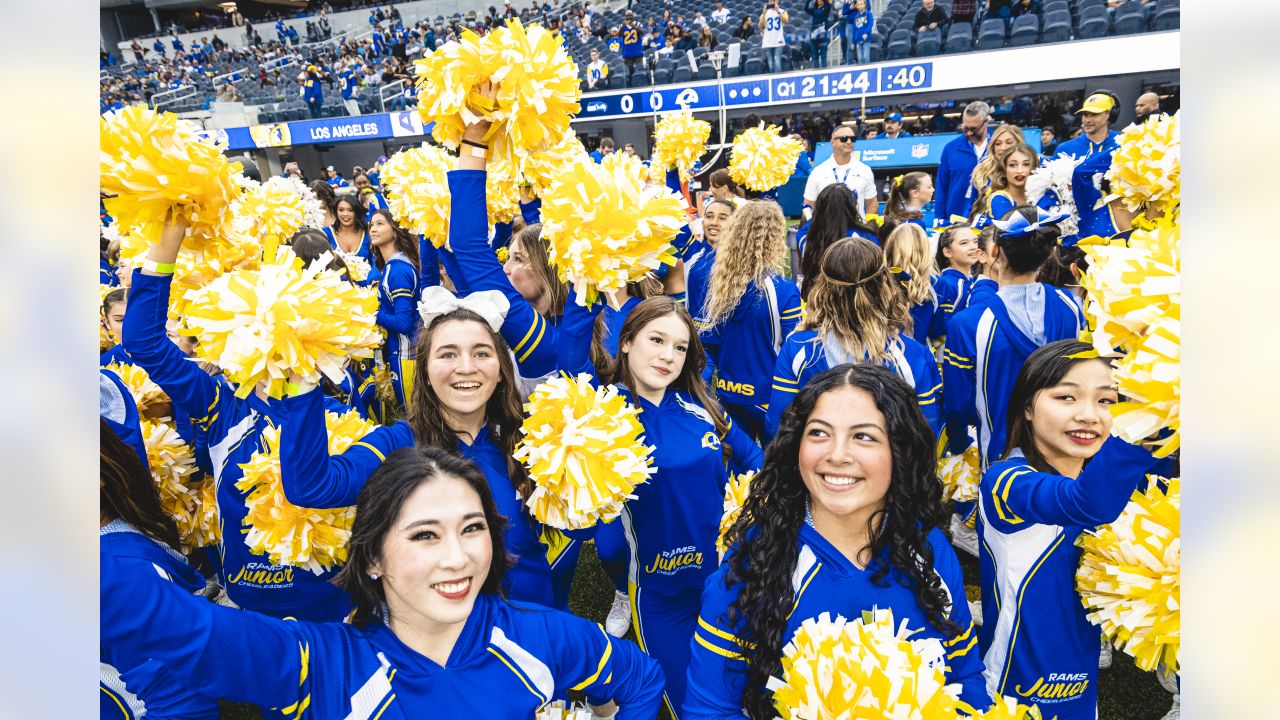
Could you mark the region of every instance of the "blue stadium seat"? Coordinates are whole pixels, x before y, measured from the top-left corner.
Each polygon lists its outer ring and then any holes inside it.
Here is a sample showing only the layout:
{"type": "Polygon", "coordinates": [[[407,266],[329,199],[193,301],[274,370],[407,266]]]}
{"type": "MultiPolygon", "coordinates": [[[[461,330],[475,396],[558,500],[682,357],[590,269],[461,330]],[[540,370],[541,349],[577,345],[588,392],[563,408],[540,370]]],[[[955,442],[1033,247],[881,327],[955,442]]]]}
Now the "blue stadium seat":
{"type": "Polygon", "coordinates": [[[1152,22],[1152,30],[1158,31],[1175,30],[1180,27],[1180,12],[1177,6],[1158,10],[1152,22]]]}
{"type": "Polygon", "coordinates": [[[1077,39],[1092,39],[1104,37],[1108,34],[1109,27],[1109,23],[1104,11],[1104,16],[1100,17],[1096,16],[1092,16],[1080,19],[1076,34],[1077,39]]]}
{"type": "Polygon", "coordinates": [[[765,71],[765,66],[763,60],[758,57],[750,57],[744,63],[744,75],[754,75],[763,74],[765,71]]]}
{"type": "Polygon", "coordinates": [[[915,54],[920,57],[936,55],[940,53],[942,44],[942,40],[941,29],[933,29],[920,32],[916,41],[915,54]]]}
{"type": "Polygon", "coordinates": [[[1147,24],[1145,13],[1139,10],[1138,12],[1131,12],[1124,14],[1117,12],[1112,27],[1112,34],[1117,35],[1134,34],[1142,32],[1146,30],[1147,24]]]}
{"type": "Polygon", "coordinates": [[[699,80],[714,80],[716,76],[714,68],[710,63],[701,63],[696,78],[699,80]]]}
{"type": "Polygon", "coordinates": [[[662,68],[657,68],[654,72],[654,76],[655,84],[662,85],[668,84],[671,82],[672,74],[670,71],[662,68]]]}
{"type": "Polygon", "coordinates": [[[897,29],[890,34],[885,54],[887,59],[902,59],[908,57],[911,51],[911,35],[909,30],[905,29],[897,29]]]}
{"type": "Polygon", "coordinates": [[[678,84],[691,82],[693,78],[692,72],[686,63],[677,66],[672,78],[673,82],[678,84]]]}
{"type": "Polygon", "coordinates": [[[1046,20],[1045,26],[1040,37],[1040,43],[1065,42],[1071,40],[1071,26],[1069,21],[1056,20],[1052,21],[1046,20]]]}
{"type": "Polygon", "coordinates": [[[1044,12],[1042,18],[1042,26],[1046,29],[1052,25],[1063,23],[1070,27],[1072,23],[1071,16],[1069,10],[1063,9],[1055,9],[1044,12]]]}
{"type": "Polygon", "coordinates": [[[1010,39],[1010,46],[1014,47],[1031,45],[1037,42],[1039,34],[1039,18],[1033,14],[1025,14],[1014,19],[1010,39]]]}
{"type": "Polygon", "coordinates": [[[1005,43],[1005,30],[1003,21],[998,19],[986,19],[981,24],[976,46],[977,50],[987,50],[1004,48],[1005,43]]]}
{"type": "Polygon", "coordinates": [[[1106,6],[1100,2],[1088,5],[1077,8],[1076,12],[1077,26],[1087,20],[1098,18],[1109,20],[1109,15],[1106,6]]]}
{"type": "Polygon", "coordinates": [[[1077,18],[1082,18],[1085,11],[1090,8],[1097,7],[1101,8],[1106,12],[1106,0],[1076,0],[1073,6],[1077,18]]]}
{"type": "Polygon", "coordinates": [[[970,23],[961,22],[953,24],[948,33],[944,50],[947,53],[952,53],[967,52],[973,49],[973,29],[970,23]]]}
{"type": "Polygon", "coordinates": [[[1050,14],[1060,10],[1070,14],[1070,6],[1067,0],[1050,0],[1043,4],[1041,12],[1047,17],[1050,14]]]}

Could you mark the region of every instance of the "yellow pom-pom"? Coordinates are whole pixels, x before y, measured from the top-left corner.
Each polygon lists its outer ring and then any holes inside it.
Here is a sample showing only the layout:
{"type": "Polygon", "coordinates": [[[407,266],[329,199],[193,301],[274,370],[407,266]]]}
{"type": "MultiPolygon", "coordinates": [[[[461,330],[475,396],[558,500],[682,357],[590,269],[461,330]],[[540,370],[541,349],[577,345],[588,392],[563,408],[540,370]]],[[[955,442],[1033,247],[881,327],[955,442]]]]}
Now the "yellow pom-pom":
{"type": "Polygon", "coordinates": [[[184,318],[193,292],[206,286],[224,274],[236,270],[253,270],[261,267],[263,250],[260,243],[249,233],[235,230],[224,225],[223,242],[218,245],[218,254],[202,254],[183,249],[178,255],[170,293],[169,317],[174,318],[184,318]]]}
{"type": "Polygon", "coordinates": [[[147,454],[147,463],[157,487],[162,509],[175,520],[181,541],[181,552],[188,553],[197,548],[215,544],[219,539],[216,499],[212,497],[213,480],[198,480],[194,477],[197,471],[193,450],[181,438],[171,425],[143,418],[140,422],[143,441],[147,454]]]}
{"type": "Polygon", "coordinates": [[[578,113],[581,90],[576,66],[564,49],[561,38],[538,25],[526,27],[514,19],[482,36],[466,30],[458,42],[446,43],[415,63],[419,93],[417,106],[424,123],[434,122],[433,136],[447,147],[457,150],[467,122],[481,117],[493,122],[488,138],[490,163],[495,159],[512,163],[561,139],[572,115],[578,113]],[[478,85],[489,80],[499,84],[494,102],[486,102],[475,90],[478,85]]]}
{"type": "Polygon", "coordinates": [[[526,501],[537,521],[562,530],[588,528],[600,521],[609,522],[617,516],[637,485],[646,481],[655,471],[652,467],[652,449],[644,444],[636,410],[611,386],[593,388],[588,375],[582,374],[575,379],[563,376],[553,378],[537,386],[524,407],[527,416],[522,427],[523,435],[513,456],[527,467],[536,487],[526,501]]]}
{"type": "Polygon", "coordinates": [[[800,142],[792,138],[780,136],[780,127],[774,125],[762,126],[747,129],[734,139],[730,157],[729,172],[734,182],[752,190],[760,192],[771,190],[786,183],[794,172],[798,157],[803,148],[800,142]]]}
{"type": "Polygon", "coordinates": [[[200,138],[192,126],[171,113],[157,113],[144,106],[134,105],[103,116],[100,122],[100,189],[113,197],[105,200],[106,207],[122,229],[130,228],[149,244],[156,242],[170,212],[174,211],[190,225],[187,247],[197,251],[219,242],[219,228],[230,205],[241,193],[236,178],[242,166],[228,161],[219,147],[200,138]]]}
{"type": "Polygon", "coordinates": [[[356,253],[347,253],[340,250],[336,250],[339,256],[347,267],[348,277],[352,282],[357,283],[364,281],[368,277],[371,270],[371,264],[365,259],[356,253]]]}
{"type": "Polygon", "coordinates": [[[580,158],[542,198],[543,232],[550,246],[550,257],[561,279],[574,284],[579,302],[585,304],[594,302],[599,293],[615,291],[650,274],[662,263],[675,265],[675,253],[671,242],[685,223],[682,198],[665,187],[646,185],[634,171],[637,166],[623,160],[605,167],[580,158]]]}
{"type": "Polygon", "coordinates": [[[782,652],[783,679],[770,678],[766,686],[774,691],[773,701],[783,720],[896,720],[903,717],[924,720],[955,720],[960,705],[958,684],[947,685],[944,669],[947,654],[939,639],[910,641],[905,621],[900,628],[895,626],[891,609],[866,612],[861,620],[850,622],[838,615],[833,621],[827,613],[805,620],[782,652]]]}
{"type": "Polygon", "coordinates": [[[1175,431],[1162,441],[1158,455],[1164,457],[1180,446],[1180,225],[1167,219],[1148,229],[1135,230],[1127,241],[1120,240],[1091,244],[1083,248],[1091,263],[1081,283],[1086,293],[1085,313],[1091,327],[1087,337],[1101,356],[1125,353],[1114,372],[1121,393],[1131,400],[1111,406],[1115,419],[1114,432],[1129,442],[1138,442],[1164,428],[1175,431]]]}
{"type": "Polygon", "coordinates": [[[164,391],[153,381],[149,377],[148,373],[141,367],[131,364],[111,363],[105,367],[119,376],[131,395],[138,409],[140,415],[145,415],[150,410],[156,406],[169,403],[170,399],[164,391]]]}
{"type": "Polygon", "coordinates": [[[973,720],[1042,720],[1042,714],[1038,707],[1034,705],[1029,706],[1020,704],[1015,698],[1002,696],[997,692],[992,706],[984,712],[980,711],[974,711],[966,705],[964,709],[972,711],[969,716],[973,720]]]}
{"type": "Polygon", "coordinates": [[[269,178],[264,184],[274,186],[288,191],[296,195],[303,208],[303,219],[300,227],[319,229],[326,227],[326,210],[323,203],[312,189],[305,184],[301,179],[293,175],[283,176],[276,175],[269,178]]]}
{"type": "Polygon", "coordinates": [[[1135,659],[1138,667],[1151,672],[1160,662],[1176,673],[1179,667],[1180,628],[1180,478],[1167,480],[1167,490],[1161,489],[1159,479],[1149,475],[1150,485],[1145,493],[1135,492],[1117,521],[1080,536],[1076,543],[1084,550],[1076,576],[1077,587],[1091,622],[1100,625],[1104,635],[1135,659]]]}
{"type": "Polygon", "coordinates": [[[450,196],[446,176],[457,160],[443,148],[425,143],[420,147],[405,149],[389,158],[380,171],[380,180],[392,212],[403,227],[413,233],[423,235],[437,248],[445,246],[448,236],[450,205],[450,196]]]}
{"type": "Polygon", "coordinates": [[[522,181],[529,183],[531,190],[535,196],[542,196],[563,172],[586,153],[575,132],[571,129],[566,129],[560,139],[544,149],[531,153],[523,161],[521,176],[522,181]]]}
{"type": "Polygon", "coordinates": [[[282,398],[285,383],[292,372],[308,382],[318,383],[322,375],[341,383],[348,358],[370,358],[382,340],[376,324],[377,298],[372,290],[354,286],[333,271],[323,270],[324,262],[316,262],[306,269],[287,247],[280,250],[281,262],[264,265],[259,270],[238,270],[219,276],[209,284],[191,293],[185,318],[191,334],[201,338],[195,350],[198,357],[222,368],[229,380],[237,384],[237,397],[245,397],[264,381],[269,397],[282,398]]]}
{"type": "Polygon", "coordinates": [[[667,114],[657,123],[654,134],[655,144],[653,164],[663,169],[674,167],[686,173],[706,151],[706,144],[711,134],[711,126],[709,122],[695,119],[688,110],[667,114]]]}
{"type": "Polygon", "coordinates": [[[497,258],[499,262],[505,264],[509,257],[509,249],[506,245],[498,248],[495,252],[497,258]]]}
{"type": "MultiPolygon", "coordinates": [[[[250,527],[244,541],[254,552],[268,555],[273,563],[302,567],[318,575],[345,562],[351,526],[355,515],[355,507],[319,509],[303,508],[292,504],[286,498],[282,487],[279,451],[280,433],[277,427],[268,427],[262,433],[263,451],[255,453],[248,463],[241,465],[245,475],[236,484],[237,489],[247,492],[245,524],[250,527]]],[[[340,415],[326,410],[325,419],[328,436],[328,452],[332,455],[340,453],[379,426],[362,418],[353,410],[340,415]]]]}
{"type": "Polygon", "coordinates": [[[519,167],[517,162],[503,159],[497,159],[487,163],[486,171],[486,205],[489,223],[510,222],[519,211],[520,194],[519,189],[519,167]]]}
{"type": "Polygon", "coordinates": [[[307,218],[306,209],[298,195],[288,187],[270,181],[260,184],[250,180],[244,180],[245,190],[240,199],[233,204],[230,223],[235,232],[256,236],[262,244],[264,258],[275,257],[275,250],[279,245],[287,242],[303,225],[307,218]]]}
{"type": "Polygon", "coordinates": [[[938,459],[938,474],[943,486],[943,501],[971,502],[976,500],[978,487],[981,478],[980,461],[977,445],[970,445],[963,453],[938,459]]]}
{"type": "Polygon", "coordinates": [[[379,361],[375,365],[372,371],[377,397],[384,402],[391,403],[397,402],[395,390],[393,374],[387,366],[379,361]]]}
{"type": "Polygon", "coordinates": [[[1180,151],[1179,112],[1171,116],[1162,113],[1150,116],[1144,123],[1130,125],[1122,131],[1117,139],[1119,148],[1113,154],[1111,166],[1105,176],[1110,182],[1113,195],[1107,199],[1118,197],[1131,210],[1135,211],[1146,205],[1154,205],[1167,216],[1180,204],[1180,151]]]}
{"type": "Polygon", "coordinates": [[[731,542],[729,532],[740,515],[750,492],[750,484],[756,474],[755,470],[742,474],[731,474],[726,485],[722,516],[716,545],[718,554],[722,559],[731,542]]]}

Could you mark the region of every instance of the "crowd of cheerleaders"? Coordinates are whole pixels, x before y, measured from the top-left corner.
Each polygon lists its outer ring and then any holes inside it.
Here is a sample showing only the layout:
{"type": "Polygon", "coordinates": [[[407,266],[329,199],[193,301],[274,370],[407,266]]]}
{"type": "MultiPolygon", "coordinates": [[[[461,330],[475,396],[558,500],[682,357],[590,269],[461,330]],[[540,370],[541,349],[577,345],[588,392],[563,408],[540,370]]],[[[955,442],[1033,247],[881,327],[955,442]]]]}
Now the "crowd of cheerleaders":
{"type": "Polygon", "coordinates": [[[366,366],[352,366],[344,383],[291,384],[285,398],[238,397],[229,382],[188,359],[193,342],[166,328],[172,274],[185,229],[174,223],[103,304],[103,321],[118,343],[102,361],[139,365],[170,398],[179,429],[214,482],[223,535],[216,547],[184,557],[150,480],[133,404],[118,377],[102,369],[101,688],[103,716],[218,717],[217,697],[314,717],[531,717],[547,703],[577,690],[600,717],[653,718],[663,705],[673,718],[775,717],[767,678],[781,676],[781,650],[803,621],[827,613],[853,618],[878,607],[945,648],[945,673],[969,705],[984,710],[995,694],[1013,695],[1062,720],[1096,717],[1100,637],[1074,590],[1078,534],[1113,520],[1159,462],[1147,450],[1111,436],[1109,406],[1118,399],[1108,363],[1083,353],[1078,258],[1069,258],[1053,219],[1032,205],[1011,206],[1002,220],[954,224],[931,239],[904,198],[921,205],[919,173],[896,182],[883,228],[866,222],[854,192],[838,181],[819,192],[801,246],[802,285],[776,271],[788,257],[786,222],[776,202],[735,197],[724,178],[677,238],[678,265],[585,307],[554,274],[534,199],[511,225],[486,222],[485,158],[465,154],[448,177],[452,208],[448,250],[436,251],[401,228],[380,199],[335,198],[332,230],[298,232],[292,249],[307,262],[334,248],[362,256],[376,269],[385,363],[407,420],[382,425],[340,454],[329,454],[325,409],[387,418],[366,366]],[[637,409],[656,472],[611,523],[564,533],[539,525],[524,503],[533,484],[514,458],[524,400],[539,381],[563,370],[613,385],[637,409]],[[281,484],[290,503],[311,508],[357,507],[346,566],[320,573],[273,563],[242,541],[247,494],[236,486],[268,428],[280,432],[281,484]],[[936,469],[939,453],[959,453],[976,441],[983,469],[978,502],[958,508],[952,534],[978,527],[984,624],[975,624],[946,520],[936,469]],[[590,539],[624,602],[636,643],[566,611],[580,546],[590,539]],[[716,546],[728,476],[758,472],[723,559],[716,546]],[[207,582],[226,588],[220,603],[201,598],[207,582]]]}

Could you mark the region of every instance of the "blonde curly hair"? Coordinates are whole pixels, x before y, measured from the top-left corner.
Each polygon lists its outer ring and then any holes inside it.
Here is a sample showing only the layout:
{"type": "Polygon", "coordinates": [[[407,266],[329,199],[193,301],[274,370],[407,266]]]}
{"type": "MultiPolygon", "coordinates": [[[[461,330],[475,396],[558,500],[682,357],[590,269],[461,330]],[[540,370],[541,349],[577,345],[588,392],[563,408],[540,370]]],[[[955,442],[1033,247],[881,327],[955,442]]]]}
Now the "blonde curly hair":
{"type": "Polygon", "coordinates": [[[829,334],[852,356],[870,363],[882,363],[892,358],[888,346],[902,333],[910,332],[911,322],[907,297],[889,271],[883,253],[873,243],[861,238],[854,237],[840,240],[830,246],[823,257],[820,275],[815,279],[802,328],[816,331],[824,340],[829,334]]]}
{"type": "Polygon", "coordinates": [[[885,240],[884,253],[890,266],[906,271],[911,278],[903,284],[907,298],[911,305],[917,305],[930,301],[934,296],[930,277],[934,259],[930,256],[930,244],[924,229],[915,223],[906,222],[896,227],[885,240]]]}
{"type": "Polygon", "coordinates": [[[997,177],[1003,174],[1002,166],[1003,154],[999,156],[990,150],[1007,135],[1011,135],[1014,142],[1006,152],[1010,152],[1015,148],[1026,143],[1024,136],[1019,126],[1011,124],[1003,124],[996,128],[988,142],[988,151],[975,167],[970,178],[974,187],[978,192],[978,200],[973,206],[978,207],[985,207],[984,201],[992,193],[991,186],[997,177]]]}
{"type": "Polygon", "coordinates": [[[699,320],[704,328],[716,325],[728,319],[740,304],[749,286],[763,282],[770,274],[780,272],[786,259],[787,225],[780,207],[773,201],[751,201],[743,204],[735,211],[722,231],[717,243],[716,256],[710,275],[708,294],[699,320]]]}

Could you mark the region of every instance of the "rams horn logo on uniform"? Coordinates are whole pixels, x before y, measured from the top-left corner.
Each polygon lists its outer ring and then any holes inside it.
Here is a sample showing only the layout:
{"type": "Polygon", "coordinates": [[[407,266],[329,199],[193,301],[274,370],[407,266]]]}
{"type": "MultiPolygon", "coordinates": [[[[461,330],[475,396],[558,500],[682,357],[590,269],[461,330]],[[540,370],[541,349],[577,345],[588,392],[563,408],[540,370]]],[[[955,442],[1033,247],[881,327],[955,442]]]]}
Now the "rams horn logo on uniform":
{"type": "Polygon", "coordinates": [[[714,431],[708,431],[704,436],[702,440],[702,447],[717,450],[721,449],[721,443],[719,438],[714,431]]]}

